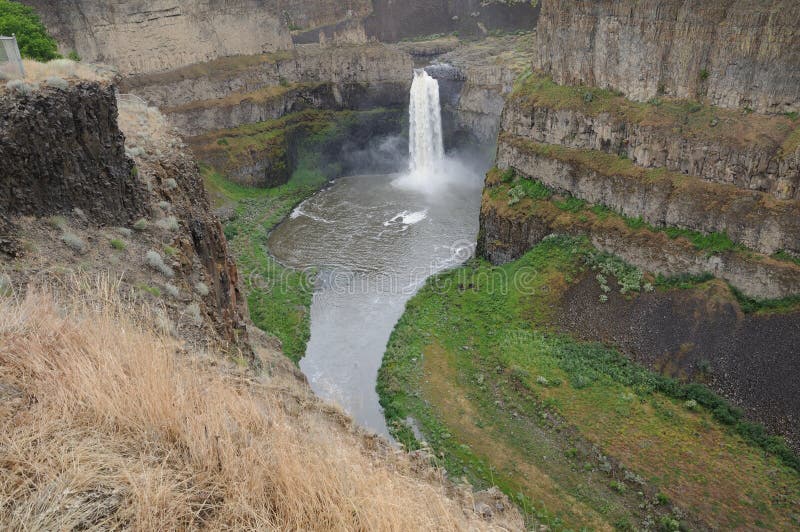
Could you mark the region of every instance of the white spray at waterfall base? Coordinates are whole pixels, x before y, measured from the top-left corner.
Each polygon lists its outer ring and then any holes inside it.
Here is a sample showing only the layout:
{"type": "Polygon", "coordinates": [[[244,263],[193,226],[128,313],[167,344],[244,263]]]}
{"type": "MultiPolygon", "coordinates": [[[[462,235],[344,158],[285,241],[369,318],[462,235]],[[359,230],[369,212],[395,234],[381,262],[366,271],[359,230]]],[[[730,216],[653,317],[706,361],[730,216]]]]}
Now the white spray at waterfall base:
{"type": "Polygon", "coordinates": [[[438,81],[422,69],[415,70],[410,94],[409,117],[410,121],[409,138],[409,171],[394,182],[394,186],[430,194],[440,194],[448,185],[462,182],[465,176],[475,174],[458,161],[445,157],[444,148],[441,111],[438,81]]]}

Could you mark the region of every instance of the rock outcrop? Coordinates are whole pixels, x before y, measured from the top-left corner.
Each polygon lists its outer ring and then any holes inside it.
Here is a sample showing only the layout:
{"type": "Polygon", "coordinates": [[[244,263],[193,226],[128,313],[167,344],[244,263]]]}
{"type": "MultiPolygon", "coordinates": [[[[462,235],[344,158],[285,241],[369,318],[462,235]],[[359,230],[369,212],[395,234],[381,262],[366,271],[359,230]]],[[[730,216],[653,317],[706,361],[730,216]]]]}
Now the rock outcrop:
{"type": "Polygon", "coordinates": [[[147,212],[147,193],[142,183],[135,178],[134,162],[125,155],[124,138],[117,124],[117,105],[114,86],[107,84],[76,82],[66,89],[48,88],[34,91],[29,94],[7,93],[0,95],[0,211],[6,214],[45,216],[67,212],[77,208],[99,224],[127,224],[147,212]]]}
{"type": "Polygon", "coordinates": [[[538,59],[534,64],[561,84],[586,84],[620,90],[633,100],[644,101],[663,94],[684,98],[704,98],[712,104],[727,108],[748,107],[761,112],[779,113],[800,110],[800,4],[793,0],[721,0],[713,2],[672,0],[617,1],[613,0],[545,0],[543,4],[538,29],[538,59]]]}
{"type": "MultiPolygon", "coordinates": [[[[169,202],[171,211],[180,222],[180,229],[173,235],[171,246],[179,250],[178,259],[173,266],[177,277],[202,282],[209,291],[198,303],[202,315],[209,320],[218,339],[240,350],[247,355],[253,354],[247,343],[247,325],[249,314],[246,300],[242,290],[237,266],[230,251],[220,221],[213,213],[205,186],[193,157],[179,149],[163,151],[161,157],[142,159],[139,165],[143,178],[149,181],[159,200],[169,202]]],[[[188,291],[196,290],[190,281],[188,291]]]]}
{"type": "Polygon", "coordinates": [[[365,21],[367,35],[385,42],[395,42],[403,39],[455,32],[465,35],[484,35],[493,30],[529,30],[535,27],[540,10],[538,3],[524,2],[499,2],[476,0],[373,0],[373,12],[365,21]]]}
{"type": "Polygon", "coordinates": [[[492,30],[532,29],[538,16],[538,9],[525,2],[515,5],[493,4],[484,6],[480,0],[414,0],[401,2],[380,0],[232,0],[225,1],[123,0],[111,4],[94,0],[23,0],[38,11],[63,52],[76,51],[84,60],[114,65],[124,74],[161,72],[225,57],[259,54],[291,49],[294,44],[317,43],[321,44],[364,43],[371,39],[392,42],[405,38],[459,31],[465,34],[484,34],[492,30]]]}
{"type": "Polygon", "coordinates": [[[686,276],[700,277],[709,274],[730,284],[746,297],[761,300],[800,295],[800,265],[794,263],[734,250],[713,254],[695,247],[686,239],[673,239],[663,232],[654,231],[647,228],[631,229],[618,217],[598,216],[587,208],[585,212],[573,213],[559,209],[552,201],[540,201],[533,207],[509,208],[507,196],[493,199],[495,183],[487,182],[481,209],[481,230],[478,244],[481,254],[496,264],[503,264],[519,258],[549,235],[556,234],[587,237],[593,246],[601,251],[615,255],[645,271],[671,278],[686,276]]]}
{"type": "Polygon", "coordinates": [[[742,190],[734,186],[709,183],[695,177],[660,171],[647,172],[627,161],[597,152],[578,150],[534,143],[524,138],[503,134],[499,142],[497,164],[501,168],[512,167],[528,177],[593,204],[604,205],[622,214],[660,227],[671,226],[709,233],[725,233],[734,241],[765,254],[771,254],[783,250],[800,253],[800,200],[777,200],[764,193],[742,190]]]}
{"type": "MultiPolygon", "coordinates": [[[[103,82],[71,81],[66,89],[52,88],[35,89],[25,95],[0,92],[0,260],[12,260],[24,254],[27,268],[15,271],[21,286],[38,274],[58,275],[72,268],[85,272],[103,273],[145,294],[161,293],[152,277],[162,275],[166,291],[174,293],[168,305],[172,320],[184,338],[204,343],[209,339],[248,357],[253,354],[246,342],[247,306],[240,289],[237,268],[228,249],[221,224],[212,213],[208,197],[196,163],[182,150],[176,139],[136,135],[149,141],[148,149],[127,149],[119,124],[115,85],[103,82]],[[30,244],[23,247],[18,243],[22,236],[30,244]]],[[[146,116],[134,116],[132,123],[146,122],[146,116]]]]}
{"type": "Polygon", "coordinates": [[[456,128],[470,132],[478,142],[489,145],[495,144],[500,126],[500,118],[504,108],[506,97],[511,93],[515,80],[528,68],[533,57],[535,34],[515,36],[490,37],[478,43],[460,46],[436,58],[437,63],[450,64],[460,72],[462,82],[457,95],[452,101],[443,100],[443,111],[453,114],[456,128]]]}
{"type": "Polygon", "coordinates": [[[302,45],[291,51],[247,57],[226,58],[158,74],[132,76],[123,81],[122,91],[133,93],[161,108],[181,134],[192,136],[223,128],[231,128],[277,118],[289,113],[307,109],[364,109],[407,105],[410,76],[413,66],[409,55],[389,46],[374,43],[359,46],[325,47],[317,45],[302,45]]]}
{"type": "MultiPolygon", "coordinates": [[[[645,168],[663,168],[713,182],[733,185],[740,188],[768,192],[780,199],[800,199],[800,144],[790,153],[784,153],[783,146],[793,131],[800,126],[796,121],[784,116],[769,117],[711,108],[692,107],[688,104],[666,102],[648,112],[647,107],[615,110],[612,105],[597,104],[561,105],[537,100],[536,95],[513,97],[505,108],[502,127],[504,132],[542,143],[620,155],[645,168]],[[639,112],[643,118],[633,119],[628,115],[639,112]]],[[[608,103],[619,102],[622,98],[610,98],[608,103]]]]}
{"type": "Polygon", "coordinates": [[[291,33],[281,15],[279,1],[243,0],[201,2],[196,0],[177,2],[173,0],[124,0],[110,4],[93,0],[27,0],[26,3],[37,9],[48,28],[65,51],[74,50],[86,61],[106,63],[116,66],[124,74],[139,72],[156,72],[230,55],[255,54],[290,48],[292,44],[291,33]]]}

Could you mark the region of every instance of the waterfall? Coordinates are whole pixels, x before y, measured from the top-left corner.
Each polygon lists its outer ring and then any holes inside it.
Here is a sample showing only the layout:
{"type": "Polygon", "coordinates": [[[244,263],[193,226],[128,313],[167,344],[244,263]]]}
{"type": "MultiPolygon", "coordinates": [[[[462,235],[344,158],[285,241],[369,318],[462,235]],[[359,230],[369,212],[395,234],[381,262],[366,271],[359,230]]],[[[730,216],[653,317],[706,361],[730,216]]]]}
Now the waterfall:
{"type": "Polygon", "coordinates": [[[410,160],[410,171],[415,174],[432,170],[442,161],[444,153],[441,114],[438,81],[432,77],[424,70],[415,70],[411,89],[409,110],[410,120],[410,136],[409,140],[410,160]]]}

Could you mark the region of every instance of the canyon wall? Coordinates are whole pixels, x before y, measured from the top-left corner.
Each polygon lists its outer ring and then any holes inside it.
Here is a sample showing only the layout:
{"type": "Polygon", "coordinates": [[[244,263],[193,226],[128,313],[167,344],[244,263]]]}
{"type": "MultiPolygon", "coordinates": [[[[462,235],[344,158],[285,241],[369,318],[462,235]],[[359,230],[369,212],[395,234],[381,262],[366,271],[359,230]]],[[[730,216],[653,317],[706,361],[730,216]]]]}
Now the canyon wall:
{"type": "Polygon", "coordinates": [[[637,360],[664,374],[704,382],[798,447],[796,389],[783,375],[797,365],[795,333],[800,313],[800,83],[800,3],[788,0],[655,1],[543,0],[531,70],[518,78],[502,112],[495,170],[488,174],[482,202],[478,252],[497,265],[514,260],[551,235],[573,235],[653,276],[654,292],[633,295],[602,292],[588,270],[554,306],[556,328],[589,340],[612,343],[637,360]],[[711,378],[696,369],[701,360],[718,369],[711,378]],[[783,369],[752,373],[764,365],[783,369]],[[770,308],[769,318],[754,311],[770,308]]]}
{"type": "Polygon", "coordinates": [[[477,0],[373,0],[373,12],[365,21],[367,34],[385,42],[394,42],[415,37],[455,32],[461,35],[482,35],[492,30],[508,31],[534,29],[539,13],[539,5],[533,6],[531,2],[521,2],[507,5],[501,2],[488,2],[477,0]]]}
{"type": "Polygon", "coordinates": [[[645,101],[662,94],[683,98],[704,98],[710,103],[723,107],[748,107],[761,112],[781,113],[800,110],[800,3],[793,0],[720,0],[716,2],[672,0],[617,1],[613,0],[544,0],[538,28],[538,58],[535,65],[562,84],[583,84],[618,89],[634,100],[645,101]]]}
{"type": "Polygon", "coordinates": [[[49,88],[27,94],[4,93],[0,101],[0,210],[6,214],[46,216],[79,209],[102,224],[126,224],[143,215],[147,211],[146,190],[134,177],[134,163],[125,155],[124,138],[117,125],[117,104],[113,85],[76,81],[66,90],[49,88]]]}
{"type": "MultiPolygon", "coordinates": [[[[126,139],[119,127],[116,88],[110,83],[71,80],[66,88],[32,89],[27,95],[0,90],[0,213],[0,267],[5,270],[6,261],[24,257],[26,268],[9,268],[22,286],[40,274],[49,282],[70,271],[103,274],[134,292],[161,294],[155,282],[159,274],[175,294],[174,299],[154,301],[156,315],[166,308],[173,322],[164,328],[171,332],[173,328],[191,342],[207,336],[245,356],[253,354],[246,342],[247,305],[240,290],[238,272],[227,245],[220,222],[214,216],[197,166],[192,157],[180,151],[178,139],[136,135],[149,141],[148,149],[126,150],[126,139]],[[154,252],[164,256],[154,263],[148,256],[154,252]]],[[[145,114],[133,118],[133,124],[147,121],[145,114]]]]}
{"type": "Polygon", "coordinates": [[[113,2],[99,2],[92,0],[27,0],[26,3],[37,9],[46,25],[64,51],[75,50],[85,61],[105,63],[115,66],[123,73],[162,71],[223,56],[260,53],[290,48],[292,44],[290,31],[281,17],[278,1],[260,0],[219,0],[178,2],[174,0],[121,0],[113,2]]]}
{"type": "Polygon", "coordinates": [[[295,50],[244,57],[223,58],[162,73],[129,76],[121,83],[121,90],[135,94],[162,109],[183,135],[193,136],[217,129],[229,128],[276,118],[306,108],[337,109],[363,109],[406,105],[412,67],[411,56],[394,48],[377,43],[336,47],[309,45],[297,46],[295,50]]]}
{"type": "Polygon", "coordinates": [[[510,6],[499,4],[483,6],[479,0],[395,1],[375,0],[192,0],[180,2],[173,0],[116,0],[112,2],[100,2],[96,0],[23,0],[38,11],[64,54],[75,50],[85,61],[113,64],[124,74],[161,72],[222,57],[258,54],[290,49],[295,44],[319,43],[323,44],[364,43],[371,39],[392,42],[407,38],[460,31],[466,34],[483,34],[493,30],[531,29],[535,24],[539,10],[526,3],[510,6]]]}
{"type": "Polygon", "coordinates": [[[589,105],[568,106],[538,101],[534,98],[511,98],[505,109],[502,127],[505,132],[538,142],[623,156],[643,168],[663,168],[717,183],[730,184],[745,189],[767,192],[779,199],[800,199],[800,144],[786,154],[784,144],[796,126],[790,118],[781,116],[769,117],[726,112],[718,109],[699,108],[693,113],[685,112],[681,120],[668,120],[666,108],[658,117],[656,108],[641,120],[635,120],[626,115],[623,105],[616,107],[598,105],[597,112],[589,105]],[[697,126],[686,127],[687,120],[692,120],[697,126]]]}

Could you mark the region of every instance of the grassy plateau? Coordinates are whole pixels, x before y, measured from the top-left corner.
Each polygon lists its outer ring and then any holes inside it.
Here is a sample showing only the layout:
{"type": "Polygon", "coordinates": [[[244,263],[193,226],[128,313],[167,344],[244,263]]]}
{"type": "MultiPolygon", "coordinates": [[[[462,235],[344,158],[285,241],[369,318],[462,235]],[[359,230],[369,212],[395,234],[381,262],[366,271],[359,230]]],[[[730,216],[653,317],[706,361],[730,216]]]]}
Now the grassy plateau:
{"type": "Polygon", "coordinates": [[[478,486],[496,484],[520,505],[531,523],[545,523],[555,530],[652,528],[666,530],[707,528],[786,529],[800,526],[796,509],[800,499],[800,462],[780,439],[766,435],[763,429],[743,420],[739,411],[701,385],[684,384],[645,370],[606,345],[578,342],[548,327],[560,293],[590,271],[597,256],[583,239],[550,238],[517,261],[498,268],[479,260],[434,278],[411,301],[390,340],[379,377],[379,393],[394,436],[408,448],[429,447],[453,476],[466,477],[478,486]]]}

